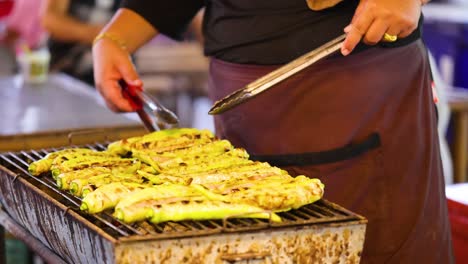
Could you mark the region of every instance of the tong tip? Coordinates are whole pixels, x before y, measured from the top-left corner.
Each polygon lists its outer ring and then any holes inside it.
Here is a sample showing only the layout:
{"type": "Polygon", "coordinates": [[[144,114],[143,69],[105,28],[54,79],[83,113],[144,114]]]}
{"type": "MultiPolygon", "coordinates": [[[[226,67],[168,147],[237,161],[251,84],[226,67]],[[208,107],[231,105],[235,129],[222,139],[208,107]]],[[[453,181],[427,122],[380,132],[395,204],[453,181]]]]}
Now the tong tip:
{"type": "Polygon", "coordinates": [[[229,95],[215,102],[212,107],[209,111],[208,113],[211,115],[215,115],[223,113],[246,101],[252,97],[252,94],[244,89],[241,89],[236,91],[229,95]]]}
{"type": "Polygon", "coordinates": [[[223,112],[221,111],[220,111],[219,107],[215,106],[214,106],[209,110],[208,114],[213,115],[219,114],[223,112]]]}
{"type": "Polygon", "coordinates": [[[158,117],[162,119],[166,123],[173,125],[180,123],[178,118],[173,112],[166,109],[163,110],[165,111],[159,111],[158,113],[158,117]]]}

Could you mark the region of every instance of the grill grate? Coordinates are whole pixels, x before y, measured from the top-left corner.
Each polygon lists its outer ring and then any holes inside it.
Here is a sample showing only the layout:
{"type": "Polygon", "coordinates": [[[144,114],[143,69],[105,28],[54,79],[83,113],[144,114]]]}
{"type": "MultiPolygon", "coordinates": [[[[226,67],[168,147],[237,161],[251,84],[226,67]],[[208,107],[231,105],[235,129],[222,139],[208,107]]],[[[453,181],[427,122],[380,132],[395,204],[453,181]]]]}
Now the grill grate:
{"type": "MultiPolygon", "coordinates": [[[[47,149],[0,153],[0,165],[14,173],[13,180],[20,177],[30,182],[44,191],[43,195],[49,195],[64,205],[82,216],[114,238],[122,240],[143,240],[186,237],[206,235],[220,233],[227,233],[248,231],[279,227],[285,227],[325,223],[331,223],[360,220],[361,217],[341,207],[323,200],[302,207],[297,210],[279,213],[277,214],[284,220],[280,223],[272,223],[267,219],[231,218],[219,220],[168,222],[159,224],[153,224],[145,222],[130,225],[116,219],[108,212],[91,215],[85,214],[79,210],[81,199],[59,189],[50,174],[39,177],[34,177],[28,173],[28,167],[31,162],[41,159],[49,153],[60,149],[53,148],[47,149]]],[[[74,147],[85,147],[100,151],[105,150],[107,144],[97,143],[83,146],[70,146],[74,147]]]]}

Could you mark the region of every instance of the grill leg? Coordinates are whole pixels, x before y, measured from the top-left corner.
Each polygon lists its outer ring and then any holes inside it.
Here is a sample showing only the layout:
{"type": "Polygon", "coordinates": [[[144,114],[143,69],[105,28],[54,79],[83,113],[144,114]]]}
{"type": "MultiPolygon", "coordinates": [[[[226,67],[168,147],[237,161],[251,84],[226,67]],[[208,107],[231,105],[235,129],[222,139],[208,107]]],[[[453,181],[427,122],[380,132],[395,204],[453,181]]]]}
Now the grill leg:
{"type": "Polygon", "coordinates": [[[0,264],[5,264],[6,262],[6,256],[5,251],[6,253],[5,244],[5,231],[3,226],[1,224],[0,227],[0,264]]]}

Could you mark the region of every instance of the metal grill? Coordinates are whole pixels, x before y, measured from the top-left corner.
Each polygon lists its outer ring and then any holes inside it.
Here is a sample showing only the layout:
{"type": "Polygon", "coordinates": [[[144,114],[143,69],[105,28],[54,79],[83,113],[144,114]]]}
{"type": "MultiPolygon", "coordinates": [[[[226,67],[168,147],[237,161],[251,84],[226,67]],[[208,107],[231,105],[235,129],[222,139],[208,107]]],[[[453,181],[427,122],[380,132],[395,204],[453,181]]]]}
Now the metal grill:
{"type": "MultiPolygon", "coordinates": [[[[129,225],[117,220],[108,212],[91,215],[85,214],[79,210],[81,199],[59,189],[50,175],[35,177],[29,174],[27,169],[30,163],[40,159],[49,153],[61,149],[46,149],[4,153],[0,154],[0,165],[14,173],[13,181],[21,177],[42,190],[45,194],[61,203],[67,208],[64,213],[71,209],[115,239],[122,241],[136,241],[201,236],[215,234],[260,230],[270,228],[286,227],[326,223],[335,223],[361,220],[361,217],[341,207],[323,200],[297,209],[277,214],[284,220],[280,223],[273,223],[267,219],[229,218],[222,220],[169,222],[158,224],[153,224],[145,222],[129,225]]],[[[106,149],[106,143],[97,143],[93,145],[78,146],[101,151],[106,149]]]]}

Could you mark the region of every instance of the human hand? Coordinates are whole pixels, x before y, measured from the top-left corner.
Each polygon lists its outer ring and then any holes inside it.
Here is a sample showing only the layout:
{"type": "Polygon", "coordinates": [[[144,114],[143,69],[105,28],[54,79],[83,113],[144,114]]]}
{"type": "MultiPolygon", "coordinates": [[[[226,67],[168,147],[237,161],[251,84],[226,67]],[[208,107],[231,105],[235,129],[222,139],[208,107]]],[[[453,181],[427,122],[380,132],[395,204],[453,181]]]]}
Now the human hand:
{"type": "Polygon", "coordinates": [[[122,89],[119,84],[119,80],[123,80],[127,83],[136,86],[142,86],[142,83],[137,74],[135,68],[127,51],[125,50],[115,42],[106,38],[102,38],[93,45],[93,62],[95,82],[98,90],[105,100],[108,107],[115,112],[129,112],[134,111],[129,101],[122,95],[122,89]]]}
{"type": "Polygon", "coordinates": [[[423,2],[420,0],[361,0],[356,10],[351,23],[344,29],[347,36],[341,50],[342,54],[345,56],[352,52],[359,42],[362,40],[369,45],[374,45],[381,41],[385,33],[403,38],[411,34],[417,28],[419,19],[421,12],[421,6],[423,2]]]}

